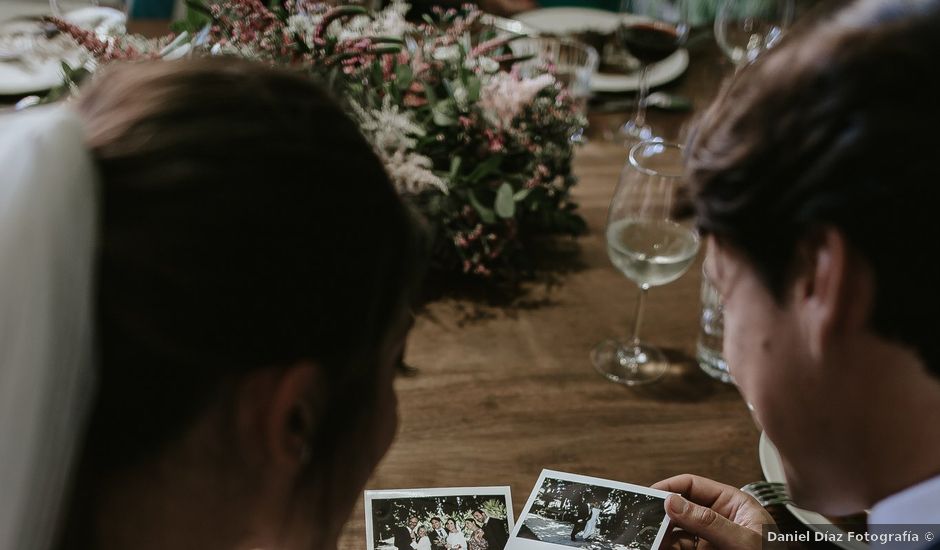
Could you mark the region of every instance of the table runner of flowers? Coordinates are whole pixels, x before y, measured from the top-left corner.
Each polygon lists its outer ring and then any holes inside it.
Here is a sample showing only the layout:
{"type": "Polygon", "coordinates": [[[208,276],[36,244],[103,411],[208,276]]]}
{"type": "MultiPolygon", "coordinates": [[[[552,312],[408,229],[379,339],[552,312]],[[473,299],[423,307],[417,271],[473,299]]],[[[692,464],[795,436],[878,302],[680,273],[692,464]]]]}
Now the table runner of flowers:
{"type": "Polygon", "coordinates": [[[226,0],[213,3],[190,0],[188,18],[175,26],[177,34],[153,40],[122,32],[101,35],[56,20],[90,55],[86,66],[66,68],[72,79],[105,63],[151,59],[171,60],[192,55],[230,55],[302,69],[334,91],[378,153],[397,189],[425,215],[434,231],[433,266],[440,270],[496,280],[519,280],[533,260],[532,238],[548,234],[580,234],[585,226],[571,199],[573,146],[570,138],[585,122],[562,84],[556,81],[550,65],[539,65],[537,71],[521,71],[511,49],[512,36],[501,36],[481,22],[482,14],[470,5],[460,10],[437,11],[417,24],[406,20],[408,5],[399,1],[374,14],[358,6],[334,7],[306,0],[290,0],[269,9],[259,0],[226,0]]]}

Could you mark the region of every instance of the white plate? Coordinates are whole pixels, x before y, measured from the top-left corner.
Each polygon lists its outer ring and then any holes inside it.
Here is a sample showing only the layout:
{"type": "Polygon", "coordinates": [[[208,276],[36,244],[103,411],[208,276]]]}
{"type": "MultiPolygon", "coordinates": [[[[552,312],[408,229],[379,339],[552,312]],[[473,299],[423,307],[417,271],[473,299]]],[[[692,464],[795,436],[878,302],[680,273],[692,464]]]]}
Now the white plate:
{"type": "MultiPolygon", "coordinates": [[[[759,458],[766,481],[786,483],[785,473],[779,453],[773,444],[766,435],[762,432],[759,443],[759,458]]],[[[842,539],[846,539],[845,532],[835,525],[823,515],[788,504],[787,508],[799,521],[818,531],[831,533],[842,534],[842,539]]],[[[868,545],[860,542],[843,540],[842,542],[833,542],[838,546],[846,550],[870,550],[868,545]]]]}
{"type": "MultiPolygon", "coordinates": [[[[60,35],[51,39],[39,39],[42,43],[37,43],[36,48],[41,54],[27,54],[24,59],[0,60],[0,95],[14,96],[46,91],[63,83],[62,60],[74,67],[82,63],[85,56],[84,52],[67,37],[60,35]]],[[[96,30],[101,33],[107,33],[124,24],[125,18],[124,14],[111,8],[89,7],[73,11],[66,15],[65,19],[82,27],[96,30]]],[[[37,27],[38,23],[18,21],[10,21],[0,24],[0,50],[15,43],[9,37],[11,33],[21,33],[28,30],[29,26],[37,27]]]]}
{"type": "MultiPolygon", "coordinates": [[[[539,31],[555,34],[567,34],[590,30],[606,33],[613,32],[622,22],[641,18],[627,14],[618,14],[602,10],[586,8],[565,8],[538,9],[516,15],[515,19],[539,31]]],[[[688,67],[689,59],[687,50],[681,49],[664,60],[651,66],[648,75],[650,87],[660,86],[681,76],[688,67]]],[[[639,73],[628,74],[596,73],[591,81],[591,89],[595,92],[616,92],[633,91],[639,88],[639,73]]]]}

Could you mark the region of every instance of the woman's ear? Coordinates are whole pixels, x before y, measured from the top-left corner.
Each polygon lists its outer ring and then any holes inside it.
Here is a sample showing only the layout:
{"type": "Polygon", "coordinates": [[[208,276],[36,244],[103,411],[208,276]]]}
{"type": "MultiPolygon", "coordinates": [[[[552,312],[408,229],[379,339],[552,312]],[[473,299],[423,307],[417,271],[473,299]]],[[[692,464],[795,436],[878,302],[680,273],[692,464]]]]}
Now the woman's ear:
{"type": "Polygon", "coordinates": [[[274,468],[266,468],[269,473],[289,478],[296,474],[313,453],[312,441],[321,417],[325,394],[322,369],[315,363],[303,362],[287,367],[273,367],[256,370],[245,375],[240,382],[236,395],[237,432],[242,455],[248,457],[257,465],[270,465],[274,468]]]}
{"type": "Polygon", "coordinates": [[[312,447],[317,428],[321,420],[325,397],[325,392],[322,369],[315,363],[303,362],[283,369],[272,389],[272,393],[267,412],[267,421],[264,429],[266,433],[265,442],[266,452],[274,464],[284,466],[290,469],[300,469],[308,462],[314,451],[312,447]]]}

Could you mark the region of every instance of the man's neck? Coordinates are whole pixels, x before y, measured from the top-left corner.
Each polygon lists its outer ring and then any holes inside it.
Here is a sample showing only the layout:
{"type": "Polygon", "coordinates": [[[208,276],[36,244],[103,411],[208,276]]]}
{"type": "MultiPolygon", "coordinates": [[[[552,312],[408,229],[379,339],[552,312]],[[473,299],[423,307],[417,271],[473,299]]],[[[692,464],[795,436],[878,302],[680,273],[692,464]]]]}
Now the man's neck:
{"type": "Polygon", "coordinates": [[[858,479],[866,485],[868,506],[934,477],[940,475],[940,380],[929,373],[918,358],[912,356],[902,357],[892,356],[867,373],[858,373],[868,378],[869,389],[856,405],[861,412],[856,431],[865,435],[855,438],[865,460],[860,460],[862,473],[858,479]]]}

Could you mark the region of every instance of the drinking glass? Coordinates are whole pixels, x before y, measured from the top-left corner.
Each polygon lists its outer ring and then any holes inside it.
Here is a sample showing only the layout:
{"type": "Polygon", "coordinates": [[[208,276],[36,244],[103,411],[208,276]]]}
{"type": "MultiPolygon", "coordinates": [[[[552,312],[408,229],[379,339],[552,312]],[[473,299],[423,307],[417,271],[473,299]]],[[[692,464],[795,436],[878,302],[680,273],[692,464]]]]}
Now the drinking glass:
{"type": "Polygon", "coordinates": [[[700,321],[699,334],[696,347],[696,358],[701,369],[710,376],[725,383],[732,383],[732,379],[723,355],[723,332],[724,324],[723,305],[717,290],[711,282],[703,265],[702,274],[702,281],[700,294],[702,307],[700,321]]]}
{"type": "Polygon", "coordinates": [[[610,205],[606,233],[608,254],[615,267],[639,286],[639,292],[631,337],[628,341],[607,340],[597,345],[591,354],[594,367],[610,380],[627,385],[638,385],[654,381],[661,377],[667,368],[667,360],[659,349],[639,339],[646,294],[651,287],[664,285],[676,280],[688,270],[700,247],[699,236],[693,228],[678,223],[672,219],[677,193],[682,185],[682,146],[661,141],[642,141],[631,149],[610,205]]]}
{"type": "Polygon", "coordinates": [[[754,61],[758,56],[778,43],[794,17],[794,0],[721,0],[714,24],[716,40],[727,57],[739,68],[754,61]]]}
{"type": "MultiPolygon", "coordinates": [[[[588,100],[591,94],[591,79],[598,69],[599,55],[594,48],[579,41],[567,38],[545,37],[527,37],[513,41],[510,45],[513,55],[521,57],[531,57],[531,60],[515,65],[524,77],[530,72],[541,72],[547,70],[553,74],[558,81],[562,83],[574,101],[575,110],[579,115],[586,116],[588,100]]],[[[573,142],[584,142],[584,128],[580,128],[570,137],[573,142]]]]}
{"type": "Polygon", "coordinates": [[[692,0],[622,0],[620,12],[621,22],[617,32],[618,39],[623,47],[640,62],[639,84],[635,116],[619,128],[618,135],[629,145],[644,140],[656,139],[653,129],[646,123],[646,98],[649,92],[649,84],[648,75],[650,66],[669,57],[686,41],[689,32],[688,13],[688,3],[692,0]]]}

